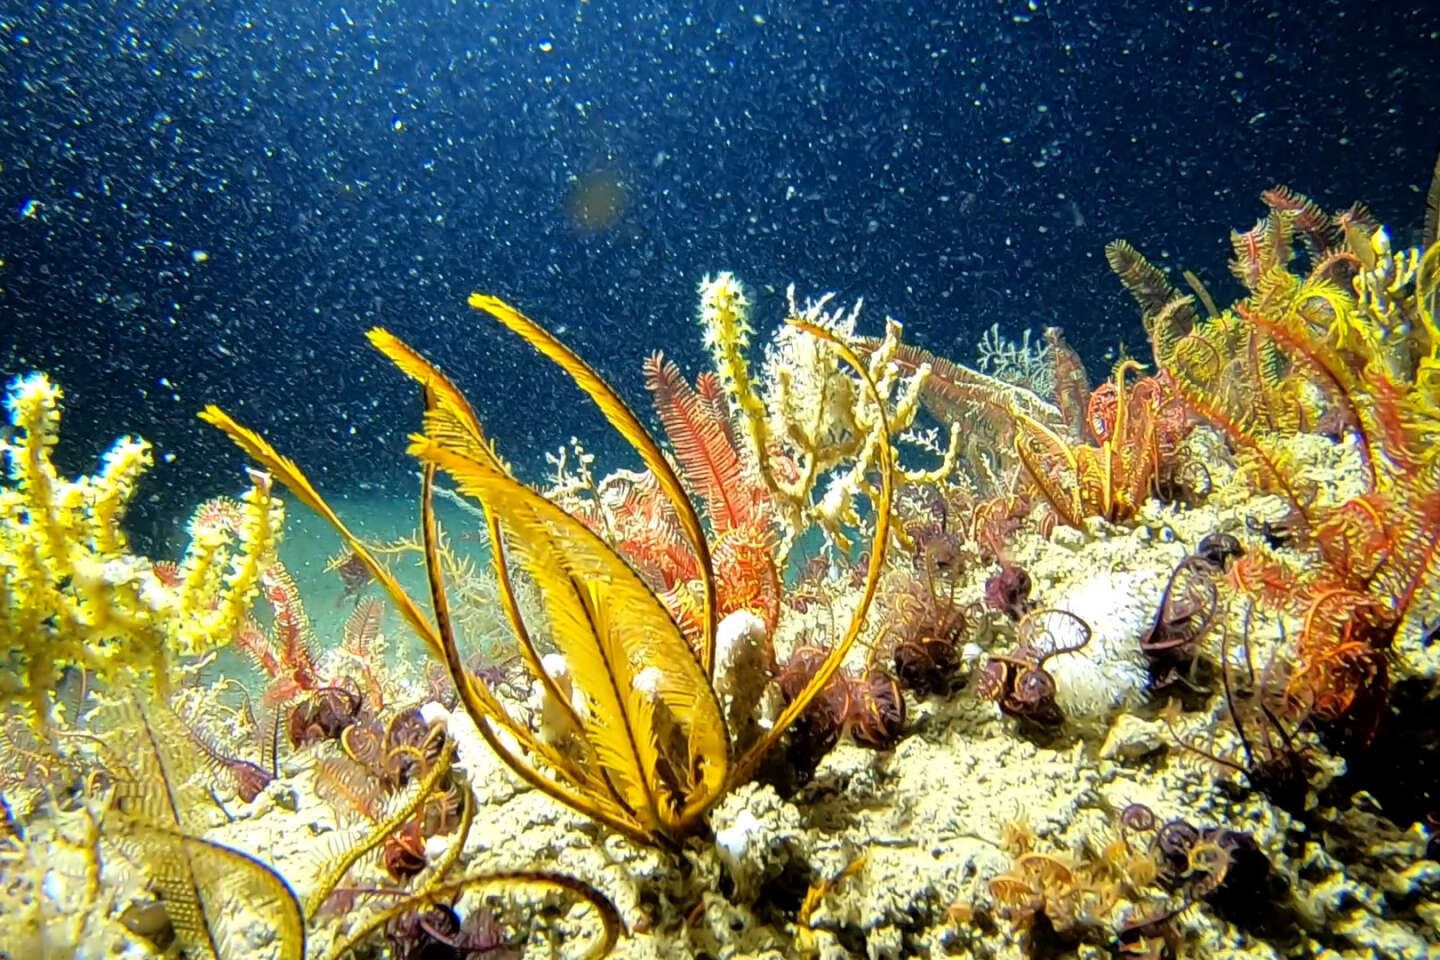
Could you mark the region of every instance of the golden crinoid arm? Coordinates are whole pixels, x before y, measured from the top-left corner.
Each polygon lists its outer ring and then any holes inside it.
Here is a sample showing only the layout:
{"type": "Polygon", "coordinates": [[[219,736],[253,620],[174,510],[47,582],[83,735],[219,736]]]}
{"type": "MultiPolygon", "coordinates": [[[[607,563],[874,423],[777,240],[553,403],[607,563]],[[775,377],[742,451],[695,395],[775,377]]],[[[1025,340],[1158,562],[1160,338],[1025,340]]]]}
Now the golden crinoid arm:
{"type": "MultiPolygon", "coordinates": [[[[378,327],[367,332],[368,340],[404,373],[424,387],[426,406],[424,417],[425,435],[442,446],[468,459],[483,463],[492,471],[509,474],[485,437],[479,418],[457,386],[437,367],[390,332],[378,327]]],[[[577,729],[581,722],[553,676],[546,670],[521,613],[509,574],[502,531],[497,517],[488,511],[485,515],[487,532],[493,551],[493,568],[496,574],[502,608],[515,634],[521,655],[530,673],[540,681],[551,700],[568,711],[577,729]]],[[[463,694],[466,688],[465,670],[457,655],[451,664],[448,647],[444,654],[457,687],[463,694]]],[[[438,549],[438,541],[435,547],[427,546],[427,565],[433,567],[432,576],[442,569],[438,558],[428,555],[438,549]]],[[[449,605],[442,592],[432,590],[432,607],[439,617],[441,604],[449,605]]],[[[446,637],[446,624],[437,624],[443,641],[448,644],[453,638],[446,637]]],[[[584,779],[573,768],[572,780],[584,779]]],[[[428,492],[423,506],[429,508],[428,492]]]]}
{"type": "Polygon", "coordinates": [[[361,539],[351,531],[318,492],[295,463],[282,455],[258,433],[241,425],[217,406],[209,405],[200,412],[199,419],[223,431],[244,452],[268,471],[286,487],[304,504],[327,520],[385,590],[410,626],[427,644],[438,657],[441,652],[435,629],[418,606],[361,539]]]}
{"type": "MultiPolygon", "coordinates": [[[[423,470],[422,499],[422,523],[427,575],[447,668],[456,685],[459,698],[488,746],[523,780],[532,787],[644,844],[653,841],[652,833],[615,800],[615,792],[587,741],[579,740],[588,755],[575,759],[539,738],[519,739],[521,750],[501,738],[492,727],[481,695],[486,692],[476,676],[465,669],[455,638],[452,618],[444,578],[444,569],[438,553],[439,536],[433,508],[434,481],[437,468],[427,463],[423,470]],[[541,756],[556,776],[548,776],[539,770],[529,757],[541,756]]],[[[580,731],[582,722],[565,695],[565,704],[575,731],[580,731]]],[[[507,575],[500,580],[511,607],[517,606],[507,575]]],[[[497,531],[500,525],[490,513],[489,521],[497,531]]],[[[517,629],[524,630],[523,620],[517,620],[517,629]]],[[[555,689],[554,683],[546,682],[547,691],[555,689]]],[[[497,540],[497,553],[504,548],[497,540]]],[[[497,566],[506,563],[502,556],[497,566]]]]}
{"type": "Polygon", "coordinates": [[[1061,520],[1069,526],[1083,531],[1086,510],[1081,490],[1082,471],[1075,449],[1066,439],[1047,426],[1016,410],[1013,415],[1016,429],[1014,442],[1017,456],[1029,477],[1054,509],[1061,520]]]}
{"type": "Polygon", "coordinates": [[[610,423],[638,453],[672,504],[685,534],[696,554],[704,600],[704,612],[700,660],[706,676],[710,676],[713,668],[716,618],[716,589],[707,539],[699,517],[684,490],[682,483],[659,446],[625,403],[593,369],[567,347],[537,324],[497,298],[472,292],[468,301],[470,307],[486,312],[564,370],[592,399],[610,423]]]}
{"type": "Polygon", "coordinates": [[[600,768],[591,782],[601,785],[583,806],[542,783],[535,785],[649,843],[690,832],[724,787],[728,762],[728,741],[718,701],[686,641],[664,607],[633,570],[593,532],[556,505],[483,460],[473,460],[425,436],[417,436],[409,452],[449,474],[461,492],[477,500],[504,530],[507,556],[525,570],[540,592],[552,643],[564,657],[576,692],[586,700],[580,731],[600,768]],[[624,816],[599,814],[617,808],[624,816]]]}
{"type": "Polygon", "coordinates": [[[1177,396],[1193,411],[1222,433],[1267,486],[1286,497],[1298,514],[1311,519],[1310,499],[1300,482],[1283,439],[1302,428],[1304,408],[1298,403],[1297,381],[1288,374],[1292,363],[1277,344],[1234,310],[1225,310],[1216,317],[1196,322],[1187,298],[1181,298],[1155,316],[1150,325],[1152,351],[1158,367],[1168,375],[1177,396]]]}
{"type": "Polygon", "coordinates": [[[737,785],[748,779],[762,758],[825,687],[840,667],[859,636],[878,587],[890,538],[891,509],[895,468],[894,453],[890,443],[890,428],[883,401],[864,364],[851,348],[830,331],[804,320],[792,317],[786,320],[806,333],[826,341],[862,380],[876,409],[874,428],[877,432],[876,459],[880,475],[880,492],[874,504],[875,528],[862,596],[842,640],[833,648],[808,682],[791,701],[769,731],[759,738],[734,765],[730,774],[730,785],[737,785]]]}
{"type": "MultiPolygon", "coordinates": [[[[1415,288],[1416,312],[1420,318],[1426,347],[1418,362],[1416,385],[1421,397],[1429,409],[1440,411],[1440,240],[1436,240],[1423,253],[1416,273],[1415,288]]],[[[1435,196],[1440,197],[1440,175],[1437,176],[1433,190],[1435,196]]]]}
{"type": "Polygon", "coordinates": [[[608,898],[588,884],[562,874],[537,871],[513,871],[472,875],[429,886],[424,890],[366,918],[357,929],[352,930],[325,955],[325,960],[338,960],[352,953],[372,935],[394,919],[435,904],[454,904],[465,893],[497,888],[504,891],[538,893],[562,893],[580,900],[592,909],[600,923],[599,935],[590,942],[582,955],[585,960],[599,960],[612,952],[624,928],[619,912],[608,898]]]}
{"type": "Polygon", "coordinates": [[[1127,357],[1116,364],[1113,374],[1116,402],[1115,420],[1110,436],[1101,444],[1100,459],[1102,486],[1101,514],[1109,521],[1128,519],[1139,509],[1148,491],[1155,451],[1155,427],[1153,411],[1142,402],[1138,411],[1132,409],[1133,396],[1128,392],[1128,376],[1143,369],[1139,362],[1127,357]],[[1131,418],[1138,413],[1138,421],[1131,418]]]}
{"type": "MultiPolygon", "coordinates": [[[[280,454],[260,434],[241,425],[218,407],[210,405],[199,414],[201,419],[224,432],[249,456],[264,467],[303,503],[327,520],[382,587],[408,624],[438,658],[444,659],[444,651],[439,632],[389,570],[360,538],[349,529],[294,462],[280,454]]],[[[534,742],[533,734],[513,721],[484,684],[476,680],[478,701],[483,705],[484,713],[522,742],[534,742]]]]}

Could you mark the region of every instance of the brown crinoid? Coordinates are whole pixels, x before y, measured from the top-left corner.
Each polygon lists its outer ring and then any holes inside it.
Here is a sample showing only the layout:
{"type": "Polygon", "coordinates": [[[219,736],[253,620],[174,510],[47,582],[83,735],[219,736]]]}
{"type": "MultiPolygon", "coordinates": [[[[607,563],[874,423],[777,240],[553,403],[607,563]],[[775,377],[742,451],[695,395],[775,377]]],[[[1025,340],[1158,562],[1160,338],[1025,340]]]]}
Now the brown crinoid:
{"type": "Polygon", "coordinates": [[[901,687],[922,697],[948,694],[953,689],[959,666],[958,648],[967,627],[966,610],[956,599],[957,579],[953,568],[944,567],[927,557],[921,571],[909,577],[890,597],[888,626],[878,649],[888,649],[894,674],[901,687]]]}
{"type": "Polygon", "coordinates": [[[1016,565],[1002,562],[998,570],[987,579],[984,588],[984,603],[987,608],[998,611],[1014,622],[1019,622],[1033,605],[1030,599],[1032,581],[1027,571],[1016,565]]]}
{"type": "Polygon", "coordinates": [[[361,721],[365,698],[352,686],[334,685],[318,689],[290,709],[287,718],[287,734],[292,747],[298,748],[329,739],[338,739],[345,729],[361,721]]]}
{"type": "Polygon", "coordinates": [[[1028,614],[1017,629],[1018,644],[1009,654],[989,656],[979,675],[976,691],[982,698],[996,702],[1003,714],[1043,727],[1058,727],[1066,718],[1056,702],[1055,679],[1043,668],[1046,661],[1059,654],[1079,650],[1089,642],[1092,631],[1086,622],[1074,614],[1059,609],[1041,609],[1028,614]]]}
{"type": "Polygon", "coordinates": [[[522,950],[507,940],[504,930],[492,914],[482,908],[472,911],[462,920],[453,907],[440,903],[421,908],[394,918],[385,926],[385,935],[397,960],[440,960],[445,957],[454,960],[511,960],[521,955],[522,950]]]}
{"type": "MultiPolygon", "coordinates": [[[[862,677],[838,670],[792,728],[787,755],[792,776],[801,784],[809,780],[821,760],[847,731],[857,745],[879,750],[890,750],[900,738],[907,715],[904,697],[895,678],[882,669],[871,667],[862,677]]],[[[798,648],[778,673],[777,683],[787,701],[807,684],[829,652],[821,646],[806,645],[798,648]]]]}
{"type": "Polygon", "coordinates": [[[420,824],[418,820],[409,820],[401,829],[386,840],[382,852],[382,863],[387,873],[397,881],[405,881],[420,873],[428,863],[420,824]]]}
{"type": "Polygon", "coordinates": [[[881,671],[872,671],[864,677],[853,680],[847,724],[853,739],[859,745],[879,750],[888,750],[899,740],[906,717],[905,701],[895,678],[881,671]]]}
{"type": "Polygon", "coordinates": [[[364,560],[352,550],[347,550],[330,559],[325,568],[327,572],[335,572],[342,582],[342,594],[337,602],[337,606],[345,600],[359,601],[365,590],[373,581],[372,575],[364,560]]]}

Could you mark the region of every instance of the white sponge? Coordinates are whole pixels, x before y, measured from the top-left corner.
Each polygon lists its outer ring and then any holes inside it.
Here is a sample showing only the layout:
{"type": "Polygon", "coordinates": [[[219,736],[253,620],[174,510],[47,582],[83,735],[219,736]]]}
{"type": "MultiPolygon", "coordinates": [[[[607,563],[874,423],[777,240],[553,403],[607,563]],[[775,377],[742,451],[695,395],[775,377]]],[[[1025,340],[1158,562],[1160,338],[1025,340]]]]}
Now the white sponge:
{"type": "Polygon", "coordinates": [[[1070,591],[1056,606],[1083,619],[1093,632],[1088,644],[1077,651],[1055,655],[1043,665],[1057,683],[1056,701],[1068,720],[1103,719],[1116,709],[1140,702],[1149,680],[1148,662],[1140,647],[1140,638],[1153,619],[1164,582],[1156,583],[1153,573],[1119,572],[1095,575],[1070,591]]]}

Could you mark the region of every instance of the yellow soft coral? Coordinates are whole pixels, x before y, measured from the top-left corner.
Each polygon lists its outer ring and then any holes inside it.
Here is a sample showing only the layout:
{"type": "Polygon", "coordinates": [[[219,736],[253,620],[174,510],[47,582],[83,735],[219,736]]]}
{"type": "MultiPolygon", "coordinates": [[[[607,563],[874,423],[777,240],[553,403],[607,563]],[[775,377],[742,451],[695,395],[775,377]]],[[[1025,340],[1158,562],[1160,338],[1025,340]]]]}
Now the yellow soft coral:
{"type": "Polygon", "coordinates": [[[104,455],[99,473],[74,479],[60,477],[50,457],[59,431],[62,390],[37,372],[12,382],[6,402],[14,437],[0,444],[9,475],[0,497],[0,697],[24,701],[33,723],[50,721],[54,694],[66,666],[84,669],[102,684],[145,684],[162,693],[170,686],[175,657],[201,655],[231,641],[257,592],[260,574],[273,557],[284,516],[279,501],[270,496],[268,477],[255,473],[234,525],[193,524],[191,543],[177,577],[161,575],[149,559],[131,554],[121,521],[140,475],[153,463],[149,443],[124,436],[104,455]]]}
{"type": "MultiPolygon", "coordinates": [[[[753,332],[749,319],[750,303],[735,276],[724,271],[700,284],[700,322],[718,374],[761,479],[772,495],[784,535],[777,551],[782,559],[807,528],[818,526],[830,542],[846,552],[852,544],[846,530],[862,525],[854,504],[859,494],[873,500],[877,492],[871,480],[883,445],[908,433],[920,408],[922,390],[931,372],[927,363],[911,370],[897,360],[902,330],[900,324],[887,318],[885,339],[862,344],[866,369],[884,404],[888,431],[880,430],[881,417],[864,399],[860,383],[847,373],[834,346],[801,332],[802,325],[828,330],[842,341],[859,343],[854,334],[860,303],[848,311],[829,308],[831,294],[800,307],[791,288],[788,292],[790,326],[782,329],[767,350],[763,391],[757,388],[746,354],[753,332]]],[[[912,483],[935,482],[954,471],[960,433],[955,425],[940,463],[928,472],[897,469],[897,475],[912,483]]]]}

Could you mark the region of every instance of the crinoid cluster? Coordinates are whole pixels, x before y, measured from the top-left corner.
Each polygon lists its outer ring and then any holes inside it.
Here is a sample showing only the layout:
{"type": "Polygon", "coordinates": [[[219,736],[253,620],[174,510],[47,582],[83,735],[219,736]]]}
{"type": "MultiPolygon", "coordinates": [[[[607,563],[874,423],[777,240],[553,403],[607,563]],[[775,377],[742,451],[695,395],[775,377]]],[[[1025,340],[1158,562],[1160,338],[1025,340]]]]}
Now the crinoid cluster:
{"type": "Polygon", "coordinates": [[[1234,917],[1275,895],[1269,862],[1248,834],[1225,827],[1197,827],[1180,818],[1162,822],[1143,804],[1133,803],[1122,809],[1105,830],[1089,837],[1074,851],[1045,850],[1024,821],[1007,825],[1002,842],[1012,859],[1010,869],[989,879],[987,889],[992,910],[1012,927],[1024,948],[1034,957],[1087,944],[1121,955],[1175,955],[1183,951],[1185,936],[1177,918],[1199,904],[1234,917]]]}
{"type": "Polygon", "coordinates": [[[1248,289],[1248,297],[1219,312],[1206,294],[1204,314],[1128,246],[1112,244],[1111,261],[1143,308],[1157,361],[1187,406],[1222,432],[1254,486],[1281,496],[1288,507],[1289,548],[1306,550],[1307,563],[1299,567],[1264,546],[1237,563],[1235,581],[1253,597],[1301,620],[1287,693],[1300,708],[1323,722],[1373,730],[1383,712],[1392,655],[1406,674],[1434,675],[1435,659],[1423,641],[1431,618],[1436,548],[1433,532],[1440,515],[1440,461],[1432,453],[1440,426],[1440,396],[1436,392],[1440,336],[1436,315],[1440,247],[1394,251],[1387,231],[1360,205],[1332,215],[1294,191],[1278,187],[1263,195],[1270,212],[1251,231],[1233,234],[1232,272],[1248,289]],[[1297,457],[1295,438],[1314,433],[1338,435],[1355,452],[1363,488],[1358,495],[1333,496],[1311,467],[1297,457]]]}

